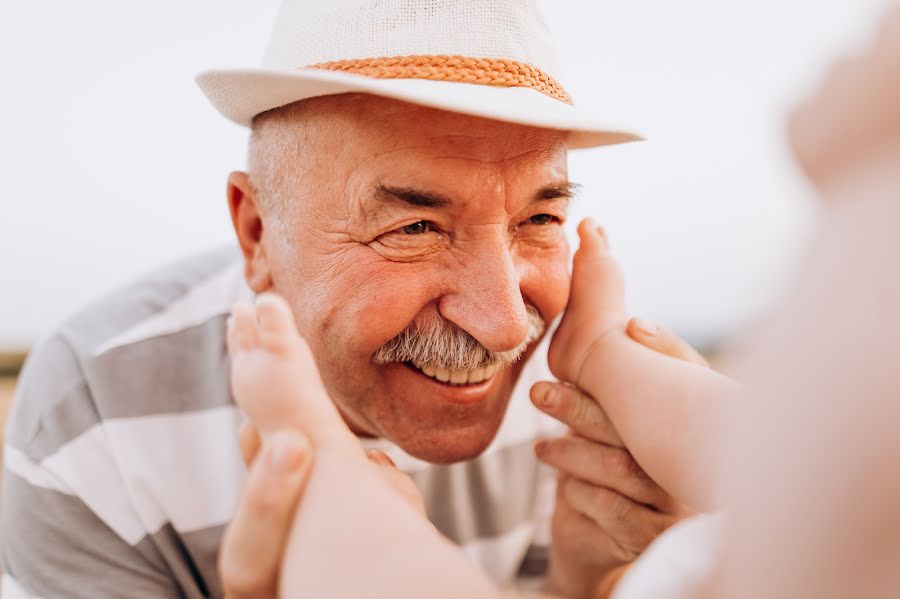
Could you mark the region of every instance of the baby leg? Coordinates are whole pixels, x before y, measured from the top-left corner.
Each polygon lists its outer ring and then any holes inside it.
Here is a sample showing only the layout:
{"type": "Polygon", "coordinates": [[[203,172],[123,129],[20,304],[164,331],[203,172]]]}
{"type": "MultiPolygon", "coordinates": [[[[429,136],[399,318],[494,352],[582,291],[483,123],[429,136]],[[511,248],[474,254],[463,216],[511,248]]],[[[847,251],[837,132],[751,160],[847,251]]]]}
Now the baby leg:
{"type": "Polygon", "coordinates": [[[620,269],[609,253],[605,236],[587,221],[579,226],[581,245],[574,258],[570,297],[566,312],[551,344],[549,359],[551,368],[557,377],[576,386],[597,401],[637,462],[657,483],[683,503],[700,509],[714,504],[713,488],[722,442],[719,435],[724,428],[728,399],[735,389],[732,382],[709,369],[655,352],[630,339],[626,332],[627,316],[625,311],[623,278],[620,269]]]}
{"type": "Polygon", "coordinates": [[[623,338],[627,319],[624,296],[624,280],[621,269],[610,253],[606,233],[586,219],[579,226],[580,246],[573,259],[573,270],[570,295],[564,316],[551,344],[549,356],[550,366],[555,376],[563,380],[579,386],[579,378],[590,354],[603,339],[614,333],[623,338]]]}
{"type": "Polygon", "coordinates": [[[227,342],[231,360],[231,381],[235,400],[264,436],[280,428],[298,429],[307,434],[317,451],[340,451],[364,457],[359,442],[347,427],[324,388],[308,345],[299,335],[290,308],[281,297],[270,293],[259,297],[255,304],[243,302],[236,305],[228,326],[227,342]]]}

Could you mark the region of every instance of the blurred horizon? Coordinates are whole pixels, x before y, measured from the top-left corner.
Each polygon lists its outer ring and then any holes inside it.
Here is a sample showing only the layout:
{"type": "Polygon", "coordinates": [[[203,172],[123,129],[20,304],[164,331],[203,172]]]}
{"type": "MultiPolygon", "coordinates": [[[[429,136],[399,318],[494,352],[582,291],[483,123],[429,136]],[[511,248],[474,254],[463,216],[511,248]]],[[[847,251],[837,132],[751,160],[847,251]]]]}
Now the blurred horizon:
{"type": "MultiPolygon", "coordinates": [[[[783,128],[789,109],[814,90],[828,68],[844,52],[867,40],[889,0],[763,2],[624,0],[596,3],[545,0],[541,3],[560,50],[564,83],[578,104],[594,106],[610,120],[648,133],[649,142],[571,153],[570,176],[584,188],[573,206],[570,225],[589,215],[605,226],[626,274],[631,312],[666,325],[700,347],[714,347],[755,320],[784,288],[817,220],[816,198],[792,163],[783,128]]],[[[10,121],[0,148],[0,173],[6,185],[5,220],[0,253],[4,293],[0,294],[0,353],[23,351],[89,303],[156,268],[195,252],[233,242],[224,194],[227,172],[245,167],[246,131],[218,116],[195,86],[192,77],[204,67],[254,65],[263,53],[278,1],[197,0],[188,4],[166,0],[150,4],[13,0],[0,6],[0,50],[5,58],[7,89],[0,102],[10,121]]]]}

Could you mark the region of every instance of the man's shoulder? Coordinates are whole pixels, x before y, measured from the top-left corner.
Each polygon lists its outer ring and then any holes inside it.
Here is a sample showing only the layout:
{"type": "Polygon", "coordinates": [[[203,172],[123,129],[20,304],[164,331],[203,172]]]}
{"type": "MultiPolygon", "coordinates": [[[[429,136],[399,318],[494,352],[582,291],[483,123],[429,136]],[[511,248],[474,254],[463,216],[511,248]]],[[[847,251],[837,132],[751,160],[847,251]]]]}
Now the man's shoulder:
{"type": "MultiPolygon", "coordinates": [[[[106,296],[67,320],[31,352],[19,380],[6,442],[21,449],[34,444],[37,435],[59,437],[51,444],[56,445],[62,438],[86,429],[105,418],[139,416],[158,411],[182,411],[192,409],[191,396],[179,393],[205,376],[225,379],[223,322],[242,285],[240,262],[234,249],[205,252],[164,267],[106,296]],[[192,378],[183,374],[199,364],[206,366],[201,377],[192,378]],[[168,401],[158,402],[158,397],[167,397],[168,401]]],[[[216,387],[218,403],[229,402],[226,380],[216,387]]]]}
{"type": "Polygon", "coordinates": [[[212,280],[226,276],[239,265],[238,255],[233,248],[221,248],[187,257],[164,266],[105,296],[80,311],[63,323],[53,336],[65,339],[75,353],[84,359],[103,352],[105,346],[123,345],[140,339],[133,336],[130,340],[124,334],[145,322],[170,310],[179,302],[212,280]]]}
{"type": "Polygon", "coordinates": [[[57,564],[67,547],[86,547],[102,561],[128,565],[128,556],[134,557],[138,570],[147,564],[168,589],[174,580],[191,595],[219,595],[215,566],[219,538],[236,505],[245,469],[235,439],[241,416],[232,404],[228,386],[228,365],[224,339],[225,320],[234,301],[249,291],[243,283],[241,264],[235,251],[219,251],[195,256],[159,270],[107,296],[68,320],[32,351],[21,376],[7,430],[4,464],[4,536],[0,554],[21,573],[32,571],[44,559],[57,564]],[[23,544],[11,534],[17,530],[37,531],[23,544]]]}

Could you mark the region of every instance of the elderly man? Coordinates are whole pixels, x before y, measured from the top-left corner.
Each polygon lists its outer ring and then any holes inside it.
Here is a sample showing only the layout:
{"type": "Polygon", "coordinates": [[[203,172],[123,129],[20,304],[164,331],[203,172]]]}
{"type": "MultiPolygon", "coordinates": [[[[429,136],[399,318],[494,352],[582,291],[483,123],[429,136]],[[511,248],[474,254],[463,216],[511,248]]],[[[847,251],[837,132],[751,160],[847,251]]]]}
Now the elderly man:
{"type": "MultiPolygon", "coordinates": [[[[229,175],[228,200],[240,250],[198,256],[148,277],[81,313],[33,351],[20,383],[6,446],[3,509],[3,597],[161,597],[260,596],[273,589],[283,529],[299,495],[296,453],[288,446],[263,447],[272,475],[243,489],[245,470],[236,439],[243,417],[230,398],[224,321],[234,301],[271,289],[287,298],[311,347],[326,387],[347,422],[369,447],[386,453],[419,487],[430,520],[501,583],[547,572],[550,589],[569,596],[587,596],[679,516],[681,509],[634,464],[625,448],[604,444],[608,422],[584,421],[577,390],[556,386],[558,401],[538,406],[557,420],[540,413],[526,400],[531,383],[548,376],[542,340],[567,301],[569,248],[562,228],[573,189],[566,172],[566,149],[630,141],[637,137],[596,123],[573,107],[565,90],[553,77],[549,39],[532,1],[419,2],[408,0],[287,1],[278,18],[264,69],[212,71],[198,79],[215,106],[234,121],[252,126],[248,172],[229,175]],[[583,435],[555,439],[546,459],[565,476],[578,476],[591,463],[590,494],[554,493],[556,472],[535,461],[534,439],[557,432],[558,419],[583,435]],[[235,518],[221,583],[216,567],[223,530],[235,518]],[[445,342],[436,347],[421,344],[423,326],[438,329],[445,342]]],[[[690,350],[658,330],[647,345],[688,357],[690,350]]]]}

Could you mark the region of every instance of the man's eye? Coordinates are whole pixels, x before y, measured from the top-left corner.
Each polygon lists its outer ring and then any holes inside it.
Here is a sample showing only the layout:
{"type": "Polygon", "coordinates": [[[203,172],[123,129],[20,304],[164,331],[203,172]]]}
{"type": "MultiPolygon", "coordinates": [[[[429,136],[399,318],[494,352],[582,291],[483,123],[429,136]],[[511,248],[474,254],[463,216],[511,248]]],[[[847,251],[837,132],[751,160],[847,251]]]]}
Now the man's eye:
{"type": "Polygon", "coordinates": [[[431,224],[427,221],[419,221],[417,222],[403,227],[399,230],[404,234],[409,235],[420,235],[428,232],[432,230],[431,224]]]}
{"type": "Polygon", "coordinates": [[[552,215],[548,214],[539,214],[533,216],[528,220],[529,224],[540,225],[547,225],[557,221],[558,218],[552,215]]]}

